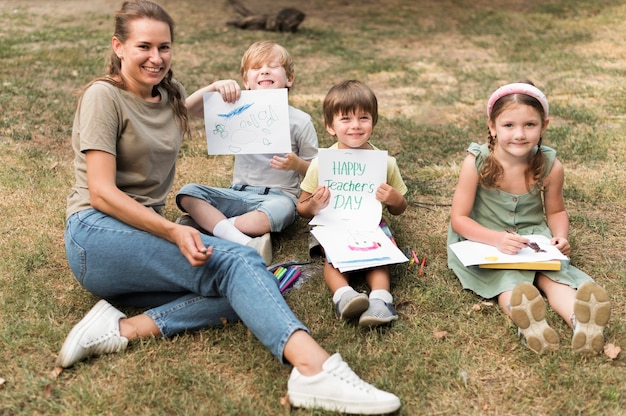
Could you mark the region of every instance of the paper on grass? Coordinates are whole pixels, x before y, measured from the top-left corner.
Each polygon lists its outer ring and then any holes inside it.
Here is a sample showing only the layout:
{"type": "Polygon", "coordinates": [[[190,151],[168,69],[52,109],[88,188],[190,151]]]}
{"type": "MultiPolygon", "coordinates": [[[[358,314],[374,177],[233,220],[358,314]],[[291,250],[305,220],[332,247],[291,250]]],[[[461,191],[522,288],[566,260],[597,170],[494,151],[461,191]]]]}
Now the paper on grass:
{"type": "Polygon", "coordinates": [[[358,227],[373,230],[377,228],[382,216],[382,204],[376,200],[375,194],[377,189],[381,184],[386,182],[387,168],[387,151],[377,150],[349,149],[319,149],[318,154],[319,171],[317,183],[321,186],[327,186],[331,194],[329,205],[319,212],[311,221],[310,225],[327,225],[335,227],[358,227]]]}
{"type": "Polygon", "coordinates": [[[257,154],[288,153],[292,151],[290,133],[287,88],[281,89],[255,90],[241,91],[240,99],[233,103],[224,102],[220,93],[216,92],[203,93],[204,115],[208,154],[212,155],[229,154],[257,154]]]}
{"type": "Polygon", "coordinates": [[[523,263],[556,260],[566,260],[569,258],[564,255],[554,246],[550,244],[550,240],[546,237],[542,235],[525,235],[530,241],[538,244],[545,252],[536,252],[532,249],[528,247],[522,248],[517,254],[511,255],[503,253],[494,246],[467,240],[451,244],[450,248],[461,262],[465,266],[484,264],[519,263],[523,263]]]}
{"type": "Polygon", "coordinates": [[[341,227],[316,226],[310,231],[324,248],[325,252],[333,266],[343,272],[390,264],[400,263],[408,261],[406,257],[389,238],[379,226],[372,230],[341,227]]]}

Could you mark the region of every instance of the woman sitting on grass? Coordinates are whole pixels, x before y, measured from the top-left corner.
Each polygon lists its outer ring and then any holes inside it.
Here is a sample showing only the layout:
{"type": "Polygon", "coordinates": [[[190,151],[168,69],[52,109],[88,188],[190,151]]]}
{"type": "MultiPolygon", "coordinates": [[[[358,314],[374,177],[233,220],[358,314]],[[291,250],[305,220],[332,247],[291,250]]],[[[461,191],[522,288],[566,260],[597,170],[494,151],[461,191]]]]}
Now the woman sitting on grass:
{"type": "Polygon", "coordinates": [[[72,142],[75,153],[75,183],[68,198],[65,243],[69,264],[78,281],[91,293],[102,298],[70,332],[61,349],[57,361],[59,367],[69,367],[87,357],[124,350],[130,341],[142,337],[169,337],[182,332],[223,325],[222,320],[241,320],[260,341],[281,361],[294,365],[288,384],[289,401],[296,407],[316,407],[353,413],[390,413],[400,408],[399,398],[363,382],[337,354],[330,356],[310,335],[307,329],[294,315],[280,293],[274,276],[266,270],[265,261],[253,248],[203,234],[194,228],[169,221],[161,215],[166,198],[173,185],[176,159],[184,134],[189,132],[184,88],[173,78],[170,66],[173,35],[173,20],[157,3],[141,1],[125,2],[117,14],[108,74],[88,85],[80,99],[74,120],[72,142]],[[150,309],[128,318],[110,303],[150,309]]]}

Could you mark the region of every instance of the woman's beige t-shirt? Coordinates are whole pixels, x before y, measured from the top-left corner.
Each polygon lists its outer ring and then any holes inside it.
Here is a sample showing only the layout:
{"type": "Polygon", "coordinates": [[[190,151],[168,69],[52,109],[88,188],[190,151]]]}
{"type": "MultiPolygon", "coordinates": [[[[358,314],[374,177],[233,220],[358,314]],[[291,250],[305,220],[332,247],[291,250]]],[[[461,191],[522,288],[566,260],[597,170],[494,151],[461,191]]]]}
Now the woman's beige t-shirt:
{"type": "Polygon", "coordinates": [[[168,93],[160,88],[161,101],[157,103],[148,102],[129,92],[99,80],[89,87],[80,99],[74,119],[72,135],[72,146],[74,150],[75,183],[67,199],[66,218],[74,213],[91,207],[87,179],[85,152],[89,150],[98,150],[107,152],[115,156],[117,165],[116,184],[118,188],[143,205],[161,212],[168,194],[173,186],[176,159],[182,142],[182,132],[179,124],[168,101],[168,93]]]}

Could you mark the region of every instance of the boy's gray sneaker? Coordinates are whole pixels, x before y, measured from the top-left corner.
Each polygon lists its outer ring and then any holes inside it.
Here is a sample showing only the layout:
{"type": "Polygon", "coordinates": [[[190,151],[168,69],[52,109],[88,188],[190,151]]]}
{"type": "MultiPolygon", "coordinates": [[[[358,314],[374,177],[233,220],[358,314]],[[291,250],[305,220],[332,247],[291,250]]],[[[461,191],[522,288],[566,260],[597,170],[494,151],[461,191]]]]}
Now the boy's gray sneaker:
{"type": "Polygon", "coordinates": [[[335,304],[337,316],[341,319],[344,320],[355,318],[361,315],[369,306],[369,300],[366,294],[357,292],[352,290],[341,296],[340,300],[335,304]]]}
{"type": "Polygon", "coordinates": [[[359,325],[363,327],[371,327],[386,324],[398,319],[397,313],[393,304],[387,303],[380,299],[369,299],[369,307],[361,316],[359,320],[359,325]]]}
{"type": "Polygon", "coordinates": [[[57,358],[56,365],[65,368],[72,366],[73,364],[91,356],[122,351],[127,347],[128,339],[120,335],[119,328],[119,320],[127,316],[110,304],[105,300],[100,300],[87,314],[79,323],[75,325],[66,338],[57,358]]]}

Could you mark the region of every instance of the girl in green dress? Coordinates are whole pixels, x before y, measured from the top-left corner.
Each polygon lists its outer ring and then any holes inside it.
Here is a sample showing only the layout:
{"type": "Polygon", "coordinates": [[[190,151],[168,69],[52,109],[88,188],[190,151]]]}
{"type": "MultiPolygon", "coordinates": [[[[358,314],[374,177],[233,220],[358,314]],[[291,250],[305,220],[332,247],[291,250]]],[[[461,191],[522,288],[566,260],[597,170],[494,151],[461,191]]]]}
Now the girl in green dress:
{"type": "Polygon", "coordinates": [[[555,350],[559,348],[559,336],[545,321],[546,308],[541,291],[545,295],[552,308],[573,328],[572,349],[577,352],[601,352],[604,345],[603,330],[610,317],[610,307],[606,291],[580,270],[563,261],[560,270],[552,271],[483,269],[476,266],[465,267],[451,250],[449,245],[466,239],[490,245],[507,254],[515,254],[531,242],[525,235],[538,234],[545,235],[564,255],[569,256],[571,247],[568,238],[569,222],[563,199],[564,168],[553,149],[542,145],[542,137],[549,123],[549,106],[545,95],[530,82],[506,84],[489,97],[487,108],[489,135],[488,144],[480,145],[472,143],[461,167],[458,184],[453,198],[448,236],[448,264],[464,287],[485,298],[497,298],[499,305],[518,327],[529,348],[538,353],[555,350]]]}

